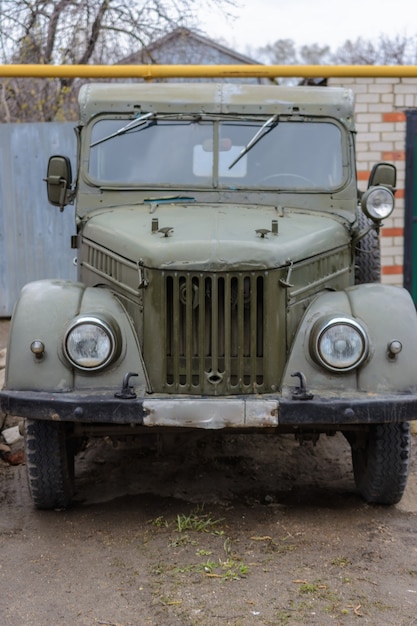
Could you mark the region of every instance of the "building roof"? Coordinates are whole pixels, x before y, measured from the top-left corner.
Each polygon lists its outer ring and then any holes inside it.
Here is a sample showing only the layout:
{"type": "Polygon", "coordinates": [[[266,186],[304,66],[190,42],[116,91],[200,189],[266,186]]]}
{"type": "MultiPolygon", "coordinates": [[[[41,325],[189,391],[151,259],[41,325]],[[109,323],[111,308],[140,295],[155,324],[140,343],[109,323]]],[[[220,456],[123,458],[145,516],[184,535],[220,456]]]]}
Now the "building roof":
{"type": "Polygon", "coordinates": [[[147,46],[123,59],[118,63],[127,64],[146,64],[150,63],[179,64],[260,64],[257,60],[241,54],[187,28],[179,27],[147,46]]]}
{"type": "MultiPolygon", "coordinates": [[[[257,61],[239,53],[193,31],[182,27],[176,29],[147,46],[119,61],[120,64],[137,64],[141,65],[152,64],[205,65],[218,65],[261,64],[257,61]]],[[[195,78],[176,78],[156,79],[160,82],[196,82],[217,80],[215,82],[236,82],[254,84],[271,83],[271,79],[251,77],[238,78],[207,79],[195,78]]]]}

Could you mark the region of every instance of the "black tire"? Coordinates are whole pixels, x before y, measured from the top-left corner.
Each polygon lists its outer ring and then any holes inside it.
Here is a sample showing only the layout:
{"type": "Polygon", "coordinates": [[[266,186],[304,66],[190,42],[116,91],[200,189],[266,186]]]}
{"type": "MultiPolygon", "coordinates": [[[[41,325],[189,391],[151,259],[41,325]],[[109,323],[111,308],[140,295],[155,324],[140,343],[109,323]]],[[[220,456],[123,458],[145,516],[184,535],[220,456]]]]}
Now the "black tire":
{"type": "MultiPolygon", "coordinates": [[[[356,244],[355,255],[355,284],[375,283],[380,282],[381,276],[381,258],[379,234],[376,229],[372,229],[356,244]]],[[[357,214],[358,228],[359,232],[369,228],[373,223],[360,209],[357,214]]]]}
{"type": "Polygon", "coordinates": [[[25,433],[26,465],[30,492],[36,508],[43,509],[60,509],[69,507],[73,493],[74,475],[74,454],[69,433],[68,425],[61,423],[27,419],[25,433]]]}
{"type": "Polygon", "coordinates": [[[409,470],[411,437],[409,423],[391,423],[372,425],[365,433],[353,432],[346,436],[351,444],[353,469],[356,486],[362,497],[369,503],[391,505],[398,503],[402,497],[406,484],[409,470]]]}

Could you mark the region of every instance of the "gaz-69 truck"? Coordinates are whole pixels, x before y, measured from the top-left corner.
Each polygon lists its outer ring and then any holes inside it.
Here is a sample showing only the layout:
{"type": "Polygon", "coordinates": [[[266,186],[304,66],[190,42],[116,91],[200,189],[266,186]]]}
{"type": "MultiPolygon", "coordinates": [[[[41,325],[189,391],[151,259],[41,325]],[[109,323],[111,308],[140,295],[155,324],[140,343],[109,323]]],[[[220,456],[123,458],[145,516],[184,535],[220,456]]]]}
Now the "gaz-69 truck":
{"type": "Polygon", "coordinates": [[[31,495],[37,508],[66,508],[72,499],[75,442],[99,434],[111,437],[203,429],[222,429],[226,432],[293,433],[300,441],[341,431],[350,443],[356,487],[366,502],[392,504],[400,500],[406,484],[410,451],[410,421],[417,416],[417,319],[414,305],[405,289],[379,284],[379,226],[394,208],[396,169],[386,162],[374,165],[366,193],[358,192],[355,165],[355,135],[352,92],[341,88],[195,83],[145,84],[91,84],[82,86],[79,97],[78,156],[74,181],[68,157],[51,155],[46,178],[49,201],[61,209],[75,201],[76,232],[71,243],[77,251],[78,281],[44,280],[25,285],[15,308],[11,327],[5,386],[0,395],[4,412],[26,418],[26,458],[31,495]]]}

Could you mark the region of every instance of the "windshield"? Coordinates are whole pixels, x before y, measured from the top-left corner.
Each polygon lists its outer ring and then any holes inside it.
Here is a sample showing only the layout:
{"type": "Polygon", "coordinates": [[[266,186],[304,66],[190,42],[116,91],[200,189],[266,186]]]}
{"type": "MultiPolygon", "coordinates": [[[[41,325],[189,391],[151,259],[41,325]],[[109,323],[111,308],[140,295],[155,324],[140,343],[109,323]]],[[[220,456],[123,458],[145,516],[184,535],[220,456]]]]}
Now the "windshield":
{"type": "Polygon", "coordinates": [[[143,118],[137,125],[123,123],[123,120],[103,119],[96,122],[92,130],[89,163],[89,173],[92,179],[101,184],[139,186],[143,187],[206,188],[240,189],[244,188],[332,190],[344,183],[342,139],[341,130],[336,124],[328,121],[281,121],[278,116],[258,121],[203,119],[199,116],[191,119],[164,119],[155,115],[149,119],[143,118]]]}

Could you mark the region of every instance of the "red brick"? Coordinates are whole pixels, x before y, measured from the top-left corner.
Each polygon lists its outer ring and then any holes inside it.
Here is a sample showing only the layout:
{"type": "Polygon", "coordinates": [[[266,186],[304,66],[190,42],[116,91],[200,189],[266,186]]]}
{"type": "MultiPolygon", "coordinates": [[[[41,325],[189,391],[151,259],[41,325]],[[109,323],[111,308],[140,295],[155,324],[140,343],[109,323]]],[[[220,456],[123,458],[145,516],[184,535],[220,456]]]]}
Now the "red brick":
{"type": "Polygon", "coordinates": [[[403,273],[403,266],[401,265],[392,265],[390,266],[383,266],[382,269],[382,274],[387,275],[398,275],[403,273]]]}
{"type": "Polygon", "coordinates": [[[382,152],[382,160],[391,162],[392,161],[404,161],[405,159],[405,151],[399,151],[388,151],[382,152]]]}
{"type": "Polygon", "coordinates": [[[382,229],[381,233],[383,237],[402,237],[404,234],[404,229],[401,227],[392,227],[390,228],[382,228],[382,229]]]}
{"type": "Polygon", "coordinates": [[[406,120],[406,116],[405,112],[387,112],[389,113],[384,113],[382,117],[383,122],[405,122],[406,120]]]}

